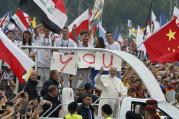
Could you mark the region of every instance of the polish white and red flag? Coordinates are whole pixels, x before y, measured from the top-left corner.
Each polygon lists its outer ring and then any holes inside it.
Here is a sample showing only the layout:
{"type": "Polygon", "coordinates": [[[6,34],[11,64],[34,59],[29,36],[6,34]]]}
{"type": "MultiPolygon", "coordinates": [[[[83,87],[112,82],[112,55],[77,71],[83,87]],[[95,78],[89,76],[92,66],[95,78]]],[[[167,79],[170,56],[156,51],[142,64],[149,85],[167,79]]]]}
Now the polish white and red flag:
{"type": "Polygon", "coordinates": [[[88,8],[84,13],[83,13],[69,25],[68,30],[69,28],[69,36],[72,40],[73,38],[74,40],[72,31],[74,26],[75,26],[75,34],[78,36],[79,35],[81,31],[85,30],[88,31],[89,29],[89,25],[90,13],[88,8]]]}
{"type": "Polygon", "coordinates": [[[0,59],[6,62],[11,68],[14,73],[17,77],[20,83],[24,83],[24,81],[22,77],[24,74],[25,73],[31,69],[34,65],[35,63],[22,51],[11,41],[8,38],[4,33],[0,30],[0,59]]]}
{"type": "Polygon", "coordinates": [[[28,30],[30,26],[29,21],[29,16],[24,12],[20,9],[17,9],[16,13],[12,16],[12,18],[17,26],[24,32],[24,31],[28,30]]]}

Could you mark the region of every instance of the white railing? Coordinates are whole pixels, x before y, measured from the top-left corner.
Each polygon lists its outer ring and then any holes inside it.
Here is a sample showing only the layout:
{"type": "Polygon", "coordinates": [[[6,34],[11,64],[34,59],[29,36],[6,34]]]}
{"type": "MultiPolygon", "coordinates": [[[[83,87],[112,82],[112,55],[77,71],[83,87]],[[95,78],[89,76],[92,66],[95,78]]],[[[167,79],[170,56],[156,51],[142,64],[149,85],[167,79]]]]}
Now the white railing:
{"type": "Polygon", "coordinates": [[[126,62],[127,62],[140,78],[141,80],[144,84],[151,97],[152,98],[154,99],[166,101],[165,97],[159,85],[154,76],[151,72],[139,59],[132,55],[126,52],[120,51],[109,50],[105,49],[95,48],[73,48],[57,47],[53,47],[35,46],[21,46],[21,48],[41,49],[45,49],[56,50],[70,51],[77,52],[82,50],[85,51],[98,51],[105,52],[113,54],[117,56],[126,62]],[[150,85],[152,84],[153,86],[150,85]]]}
{"type": "Polygon", "coordinates": [[[52,108],[52,104],[51,103],[49,109],[44,112],[41,116],[42,117],[46,115],[52,108]]]}
{"type": "Polygon", "coordinates": [[[64,104],[59,104],[58,106],[54,108],[55,109],[51,111],[46,117],[48,117],[56,111],[60,106],[64,105],[68,105],[70,103],[62,103],[64,104]]]}
{"type": "MultiPolygon", "coordinates": [[[[118,100],[120,103],[122,101],[123,97],[119,98],[107,97],[100,97],[91,105],[94,106],[98,106],[100,105],[96,103],[99,101],[101,100],[99,99],[106,99],[104,100],[111,99],[118,100]]],[[[68,105],[70,103],[62,103],[64,104],[60,104],[51,111],[46,117],[48,117],[56,111],[59,107],[64,105],[68,105]]],[[[39,118],[41,118],[46,114],[49,110],[45,112],[45,114],[44,114],[39,118]]],[[[78,103],[79,106],[81,103],[78,103]]],[[[120,107],[119,106],[119,108],[120,108],[120,107]]],[[[51,108],[50,107],[50,109],[51,109],[51,108]]],[[[100,118],[100,117],[99,116],[99,118],[100,118]]]]}

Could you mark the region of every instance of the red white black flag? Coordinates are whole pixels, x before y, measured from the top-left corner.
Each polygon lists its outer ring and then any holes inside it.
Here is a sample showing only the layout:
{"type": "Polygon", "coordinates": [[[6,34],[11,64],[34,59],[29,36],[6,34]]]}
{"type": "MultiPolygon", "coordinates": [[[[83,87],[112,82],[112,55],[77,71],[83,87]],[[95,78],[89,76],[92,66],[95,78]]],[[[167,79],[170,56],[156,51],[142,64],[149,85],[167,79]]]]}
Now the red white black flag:
{"type": "Polygon", "coordinates": [[[50,30],[56,33],[59,33],[62,28],[63,28],[67,20],[66,9],[65,10],[64,0],[21,0],[19,4],[20,8],[27,13],[32,17],[37,17],[38,20],[50,30]]]}
{"type": "Polygon", "coordinates": [[[29,16],[20,9],[18,9],[14,15],[13,14],[12,18],[17,26],[24,32],[24,31],[28,30],[29,26],[30,27],[28,19],[29,19],[29,16]]]}

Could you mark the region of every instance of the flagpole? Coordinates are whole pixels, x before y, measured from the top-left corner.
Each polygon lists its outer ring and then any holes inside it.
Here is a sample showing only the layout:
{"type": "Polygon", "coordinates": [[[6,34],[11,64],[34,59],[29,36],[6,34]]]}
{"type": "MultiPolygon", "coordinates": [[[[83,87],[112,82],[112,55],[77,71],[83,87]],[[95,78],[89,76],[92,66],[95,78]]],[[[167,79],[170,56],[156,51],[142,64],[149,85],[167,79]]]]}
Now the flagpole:
{"type": "Polygon", "coordinates": [[[171,16],[169,16],[171,20],[172,16],[172,5],[173,7],[172,3],[173,5],[173,0],[170,0],[170,12],[169,10],[170,13],[168,14],[171,16]]]}
{"type": "Polygon", "coordinates": [[[68,7],[71,2],[71,0],[68,0],[68,4],[67,2],[66,7],[67,9],[68,7]]]}
{"type": "Polygon", "coordinates": [[[146,28],[148,24],[148,20],[149,20],[152,7],[153,3],[153,0],[151,0],[151,4],[150,5],[148,14],[145,26],[146,26],[144,32],[143,41],[138,47],[137,45],[137,49],[144,43],[145,39],[146,32],[146,28]]]}
{"type": "Polygon", "coordinates": [[[178,7],[178,0],[176,0],[176,7],[178,7]]]}
{"type": "MultiPolygon", "coordinates": [[[[153,0],[151,0],[151,4],[150,5],[148,14],[145,26],[146,26],[144,32],[143,41],[145,38],[146,32],[146,28],[148,24],[148,20],[149,20],[152,7],[153,3],[153,0]]],[[[140,46],[140,45],[139,44],[139,46],[140,46]]]]}

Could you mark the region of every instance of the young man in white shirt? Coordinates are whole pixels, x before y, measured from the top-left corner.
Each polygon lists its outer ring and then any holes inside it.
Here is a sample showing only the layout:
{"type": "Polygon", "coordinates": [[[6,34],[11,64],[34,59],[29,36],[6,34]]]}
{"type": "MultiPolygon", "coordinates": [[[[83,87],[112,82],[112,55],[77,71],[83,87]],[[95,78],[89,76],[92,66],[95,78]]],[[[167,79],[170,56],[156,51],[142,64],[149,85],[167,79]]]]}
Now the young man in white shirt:
{"type": "Polygon", "coordinates": [[[106,46],[107,49],[112,50],[121,50],[121,48],[118,42],[115,42],[112,37],[112,33],[110,32],[106,32],[105,36],[106,36],[107,41],[106,46]]]}
{"type": "Polygon", "coordinates": [[[80,34],[80,38],[81,42],[80,42],[78,47],[81,48],[93,48],[93,44],[91,39],[90,38],[89,33],[86,31],[82,31],[80,34]]]}
{"type": "MultiPolygon", "coordinates": [[[[70,47],[77,48],[77,44],[71,39],[69,37],[69,32],[68,27],[64,27],[62,30],[62,38],[57,40],[58,41],[55,41],[56,48],[57,47],[70,47]]],[[[69,75],[64,73],[62,73],[62,75],[64,87],[69,87],[69,84],[68,86],[69,82],[69,75]]],[[[67,52],[62,52],[62,53],[66,54],[70,54],[73,52],[69,51],[67,52]]]]}
{"type": "MultiPolygon", "coordinates": [[[[106,49],[113,50],[121,50],[120,44],[118,42],[114,41],[112,36],[112,32],[106,32],[105,36],[106,36],[107,41],[106,45],[106,49]]],[[[117,72],[117,76],[120,77],[121,77],[121,76],[120,72],[117,72]]]]}
{"type": "MultiPolygon", "coordinates": [[[[72,88],[83,88],[84,84],[91,82],[90,73],[90,69],[88,68],[78,68],[76,76],[74,81],[73,84],[75,87],[72,88]]],[[[89,32],[85,31],[81,31],[80,34],[80,41],[78,43],[78,48],[93,48],[93,45],[90,39],[90,37],[89,32]]]]}
{"type": "Polygon", "coordinates": [[[73,40],[69,38],[69,32],[68,27],[64,27],[62,30],[62,38],[56,41],[55,43],[56,47],[75,47],[76,49],[77,45],[73,40]]]}
{"type": "MultiPolygon", "coordinates": [[[[50,70],[49,70],[51,58],[52,56],[51,50],[49,49],[39,49],[34,52],[37,52],[37,70],[40,75],[41,73],[41,77],[40,80],[41,80],[38,84],[39,87],[41,87],[45,81],[49,79],[49,76],[50,70]]],[[[51,47],[52,45],[52,41],[50,35],[50,30],[45,27],[41,25],[36,29],[36,35],[34,41],[35,45],[38,46],[51,47]]]]}

